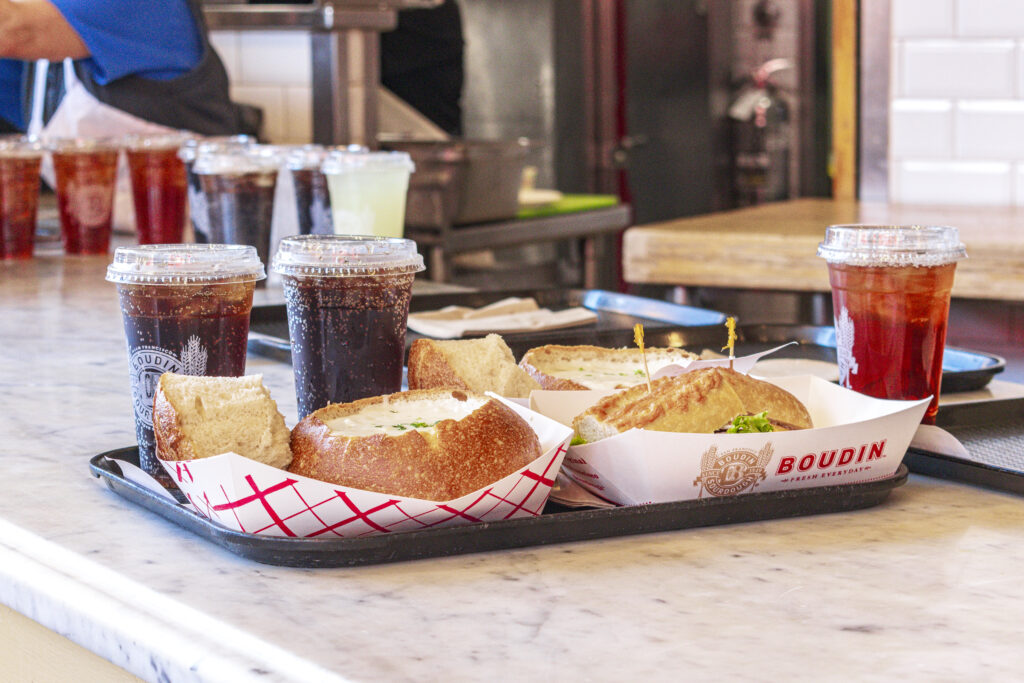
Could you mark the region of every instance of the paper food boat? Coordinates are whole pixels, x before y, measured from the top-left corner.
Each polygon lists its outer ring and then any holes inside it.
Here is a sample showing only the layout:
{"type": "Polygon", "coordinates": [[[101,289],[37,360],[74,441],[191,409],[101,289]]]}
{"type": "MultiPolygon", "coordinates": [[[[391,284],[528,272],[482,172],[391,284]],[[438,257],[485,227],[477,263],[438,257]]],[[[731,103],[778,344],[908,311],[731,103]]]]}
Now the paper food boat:
{"type": "Polygon", "coordinates": [[[513,402],[504,401],[533,427],[540,442],[542,455],[528,465],[496,482],[455,500],[440,502],[401,497],[334,485],[281,470],[232,453],[192,461],[161,461],[165,469],[199,513],[233,530],[267,536],[339,539],[540,515],[565,454],[572,429],[513,402]]]}
{"type": "MultiPolygon", "coordinates": [[[[622,506],[832,485],[862,483],[894,476],[930,401],[894,401],[871,398],[810,375],[767,380],[794,394],[807,408],[816,427],[808,430],[746,434],[682,434],[634,429],[598,442],[571,447],[563,462],[563,471],[576,483],[597,496],[622,506]]],[[[608,392],[583,391],[534,391],[530,404],[534,410],[566,424],[608,392]]]]}

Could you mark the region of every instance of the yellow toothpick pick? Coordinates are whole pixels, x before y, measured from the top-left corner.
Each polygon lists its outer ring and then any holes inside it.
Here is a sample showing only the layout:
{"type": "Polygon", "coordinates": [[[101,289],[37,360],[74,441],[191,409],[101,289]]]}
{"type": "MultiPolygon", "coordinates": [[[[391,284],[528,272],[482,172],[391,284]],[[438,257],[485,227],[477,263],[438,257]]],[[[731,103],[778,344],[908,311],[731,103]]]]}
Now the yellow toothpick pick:
{"type": "Polygon", "coordinates": [[[735,329],[735,318],[730,316],[725,323],[728,330],[728,338],[727,345],[721,349],[724,350],[728,349],[729,353],[729,367],[731,371],[733,368],[735,344],[737,337],[735,329]]]}
{"type": "Polygon", "coordinates": [[[644,342],[644,333],[642,324],[638,323],[634,326],[634,339],[641,352],[649,394],[653,391],[651,381],[650,375],[646,358],[644,342]]]}

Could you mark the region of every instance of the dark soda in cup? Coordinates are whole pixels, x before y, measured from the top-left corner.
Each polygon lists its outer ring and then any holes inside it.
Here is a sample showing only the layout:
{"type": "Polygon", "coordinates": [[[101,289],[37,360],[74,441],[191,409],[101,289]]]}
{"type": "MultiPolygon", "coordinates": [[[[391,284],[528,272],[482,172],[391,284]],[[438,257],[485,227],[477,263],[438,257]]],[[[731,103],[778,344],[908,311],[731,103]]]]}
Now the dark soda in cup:
{"type": "Polygon", "coordinates": [[[68,254],[107,254],[109,247],[119,151],[118,145],[109,139],[66,139],[54,141],[51,145],[56,183],[56,192],[64,251],[68,254]]]}
{"type": "Polygon", "coordinates": [[[294,185],[299,234],[334,234],[327,180],[321,169],[321,165],[327,153],[327,149],[317,145],[306,145],[290,151],[286,164],[291,174],[294,185]]]}
{"type": "Polygon", "coordinates": [[[185,166],[177,153],[188,137],[182,133],[151,136],[131,136],[124,141],[130,174],[139,244],[182,243],[186,219],[187,189],[185,166]]]}
{"type": "Polygon", "coordinates": [[[829,227],[817,253],[827,259],[833,298],[840,382],[843,386],[878,398],[912,400],[932,397],[923,421],[933,423],[937,414],[951,290],[957,261],[965,256],[966,252],[955,228],[941,227],[848,225],[829,227]]]}
{"type": "Polygon", "coordinates": [[[155,453],[152,416],[153,398],[157,381],[164,372],[211,376],[240,376],[244,374],[250,314],[255,282],[264,277],[264,268],[253,247],[230,245],[165,245],[118,248],[106,278],[117,284],[128,348],[131,389],[141,466],[148,473],[162,480],[165,475],[155,453]]]}
{"type": "Polygon", "coordinates": [[[299,413],[300,419],[329,403],[345,402],[400,391],[404,356],[406,328],[414,274],[425,268],[412,240],[390,238],[308,235],[282,239],[274,258],[273,269],[281,275],[284,289],[299,413]]]}
{"type": "Polygon", "coordinates": [[[0,138],[0,257],[8,259],[24,259],[32,257],[37,215],[40,181],[39,173],[43,151],[42,146],[36,141],[23,137],[15,136],[10,138],[0,138]]]}
{"type": "Polygon", "coordinates": [[[254,245],[262,262],[269,262],[271,226],[278,171],[283,161],[276,149],[254,145],[239,149],[214,150],[198,153],[193,169],[200,181],[200,190],[207,212],[209,242],[214,243],[254,245]]]}
{"type": "Polygon", "coordinates": [[[194,171],[195,160],[200,153],[226,149],[241,149],[256,143],[255,139],[246,135],[237,135],[233,136],[215,136],[203,138],[188,138],[179,150],[179,157],[185,165],[190,219],[193,227],[194,240],[198,243],[210,243],[208,209],[201,191],[199,177],[194,171]]]}

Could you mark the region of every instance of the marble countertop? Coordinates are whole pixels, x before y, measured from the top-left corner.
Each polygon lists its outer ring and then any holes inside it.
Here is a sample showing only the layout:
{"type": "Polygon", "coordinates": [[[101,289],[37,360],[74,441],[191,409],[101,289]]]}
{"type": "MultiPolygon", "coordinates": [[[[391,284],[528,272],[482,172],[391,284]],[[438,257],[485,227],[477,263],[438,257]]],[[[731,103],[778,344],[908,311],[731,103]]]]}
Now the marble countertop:
{"type": "Polygon", "coordinates": [[[958,263],[952,296],[975,299],[1024,300],[1024,230],[1020,229],[1024,216],[1021,208],[924,206],[805,198],[633,227],[625,232],[623,244],[623,271],[627,283],[822,292],[830,291],[826,264],[815,252],[827,226],[848,223],[942,225],[958,227],[969,256],[958,263]]]}
{"type": "MultiPolygon", "coordinates": [[[[114,288],[102,280],[107,258],[50,256],[23,263],[0,263],[0,576],[0,601],[146,680],[196,681],[471,680],[673,680],[683,677],[722,680],[893,678],[944,680],[1013,678],[1024,668],[1024,652],[1017,641],[1024,607],[1024,498],[915,476],[879,507],[852,513],[718,527],[360,568],[304,570],[260,565],[239,558],[122,500],[89,475],[87,461],[93,454],[133,443],[125,346],[114,288]]],[[[262,373],[290,424],[296,419],[291,367],[251,356],[248,371],[262,373]]]]}

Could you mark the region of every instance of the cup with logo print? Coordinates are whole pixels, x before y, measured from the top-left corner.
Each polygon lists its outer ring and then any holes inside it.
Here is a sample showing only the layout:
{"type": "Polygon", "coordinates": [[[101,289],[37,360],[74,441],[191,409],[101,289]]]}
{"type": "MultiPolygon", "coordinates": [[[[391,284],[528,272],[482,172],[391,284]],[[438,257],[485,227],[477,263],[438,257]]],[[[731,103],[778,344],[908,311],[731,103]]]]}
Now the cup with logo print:
{"type": "Polygon", "coordinates": [[[923,421],[932,425],[937,414],[951,291],[957,262],[967,255],[956,228],[935,226],[838,225],[829,227],[817,253],[827,261],[833,298],[840,382],[843,386],[877,398],[911,400],[932,397],[923,421]]]}
{"type": "Polygon", "coordinates": [[[33,255],[40,184],[39,174],[43,150],[38,141],[22,136],[0,137],[0,257],[7,259],[27,259],[33,255]]]}
{"type": "Polygon", "coordinates": [[[66,254],[107,254],[109,247],[119,153],[119,145],[114,140],[77,138],[52,140],[48,146],[52,153],[62,240],[66,254]]]}
{"type": "Polygon", "coordinates": [[[139,244],[182,243],[186,219],[187,195],[186,172],[184,163],[177,153],[189,136],[187,133],[168,133],[159,135],[132,135],[125,138],[124,143],[131,181],[138,239],[139,244]]]}
{"type": "Polygon", "coordinates": [[[157,381],[164,372],[211,376],[239,376],[244,375],[250,313],[256,281],[265,278],[264,268],[254,247],[238,245],[161,244],[118,248],[108,269],[106,279],[117,284],[128,350],[131,390],[141,467],[164,482],[164,472],[156,457],[152,418],[153,398],[157,381]]]}

